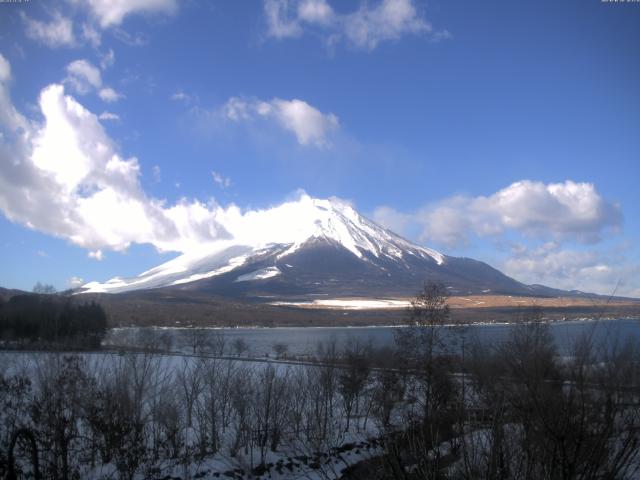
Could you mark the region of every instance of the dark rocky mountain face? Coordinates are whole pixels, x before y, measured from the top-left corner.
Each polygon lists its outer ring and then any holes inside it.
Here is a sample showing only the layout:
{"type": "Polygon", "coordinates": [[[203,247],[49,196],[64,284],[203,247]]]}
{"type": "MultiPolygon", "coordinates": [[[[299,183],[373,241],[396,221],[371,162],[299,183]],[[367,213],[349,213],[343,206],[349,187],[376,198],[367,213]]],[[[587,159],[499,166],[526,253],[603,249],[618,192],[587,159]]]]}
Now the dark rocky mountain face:
{"type": "Polygon", "coordinates": [[[412,296],[424,282],[432,281],[444,283],[453,295],[460,294],[466,295],[487,293],[500,294],[531,295],[531,289],[484,263],[466,258],[445,257],[444,263],[439,264],[429,256],[408,255],[402,259],[364,253],[362,258],[357,257],[334,241],[326,239],[313,239],[291,254],[281,256],[288,246],[274,246],[271,251],[229,272],[210,278],[188,283],[175,287],[187,291],[206,292],[237,296],[264,297],[294,297],[300,295],[315,295],[329,297],[340,297],[355,296],[359,297],[412,296]],[[274,274],[265,278],[258,278],[263,275],[274,274]]]}

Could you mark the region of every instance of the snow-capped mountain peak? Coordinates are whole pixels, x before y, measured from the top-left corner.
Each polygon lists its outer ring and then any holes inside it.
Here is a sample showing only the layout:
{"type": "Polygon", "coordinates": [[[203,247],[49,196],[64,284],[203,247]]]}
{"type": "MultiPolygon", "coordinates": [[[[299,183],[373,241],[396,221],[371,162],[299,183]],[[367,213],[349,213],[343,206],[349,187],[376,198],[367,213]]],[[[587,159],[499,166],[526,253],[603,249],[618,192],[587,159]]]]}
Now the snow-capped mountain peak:
{"type": "MultiPolygon", "coordinates": [[[[312,242],[325,242],[343,248],[361,261],[384,258],[401,263],[406,256],[413,256],[442,265],[446,258],[437,251],[415,245],[360,215],[349,203],[339,199],[316,199],[302,194],[298,200],[285,203],[270,209],[249,211],[242,213],[238,210],[229,214],[222,222],[230,237],[206,244],[194,251],[185,253],[132,279],[115,278],[104,283],[92,282],[83,286],[84,292],[118,292],[183,284],[227,274],[241,267],[253,264],[259,259],[272,255],[275,262],[294,254],[312,242]]],[[[240,281],[260,280],[277,276],[281,272],[277,268],[263,267],[254,272],[242,272],[240,281]]]]}
{"type": "Polygon", "coordinates": [[[290,248],[279,256],[283,257],[295,251],[311,239],[322,238],[336,242],[359,258],[362,258],[364,252],[368,252],[375,256],[386,255],[401,256],[404,250],[418,250],[430,256],[438,263],[442,263],[444,258],[440,253],[430,249],[418,247],[401,238],[362,216],[348,203],[336,198],[326,199],[315,199],[304,195],[299,201],[287,203],[272,210],[261,212],[272,231],[268,238],[269,244],[290,244],[290,248]]]}

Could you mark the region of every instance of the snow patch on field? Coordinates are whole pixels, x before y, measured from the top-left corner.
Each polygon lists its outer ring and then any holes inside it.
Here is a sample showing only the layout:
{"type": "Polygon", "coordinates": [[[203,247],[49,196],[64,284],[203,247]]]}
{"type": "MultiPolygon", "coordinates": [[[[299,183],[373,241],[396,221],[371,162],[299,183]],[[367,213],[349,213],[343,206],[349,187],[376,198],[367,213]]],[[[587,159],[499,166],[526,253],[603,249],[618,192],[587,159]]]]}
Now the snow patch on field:
{"type": "Polygon", "coordinates": [[[375,299],[319,299],[308,302],[272,302],[271,305],[288,306],[292,306],[302,308],[322,308],[337,309],[356,310],[379,309],[390,309],[407,308],[411,303],[407,300],[375,299]]]}

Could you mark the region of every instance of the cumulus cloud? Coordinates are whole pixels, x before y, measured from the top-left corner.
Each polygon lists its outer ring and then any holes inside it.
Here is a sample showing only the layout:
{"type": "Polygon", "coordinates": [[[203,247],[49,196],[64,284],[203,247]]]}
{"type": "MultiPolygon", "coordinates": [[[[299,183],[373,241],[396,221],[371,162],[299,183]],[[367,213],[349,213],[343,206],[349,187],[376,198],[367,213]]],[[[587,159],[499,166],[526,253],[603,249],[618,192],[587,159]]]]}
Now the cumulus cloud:
{"type": "Polygon", "coordinates": [[[106,28],[120,25],[128,15],[141,13],[145,14],[152,13],[174,14],[178,8],[178,4],[176,0],[87,0],[87,2],[75,0],[78,4],[84,5],[102,28],[106,28]]]}
{"type": "Polygon", "coordinates": [[[381,225],[382,225],[394,232],[404,234],[406,231],[408,226],[412,220],[412,216],[398,211],[388,206],[379,206],[374,211],[372,216],[374,220],[381,225]]]}
{"type": "Polygon", "coordinates": [[[115,102],[119,100],[125,96],[120,93],[115,91],[112,87],[106,87],[105,88],[101,88],[98,92],[99,97],[104,101],[110,103],[115,102]]]}
{"type": "Polygon", "coordinates": [[[128,16],[136,14],[162,14],[173,15],[178,9],[178,0],[67,0],[71,5],[88,10],[89,16],[77,29],[78,37],[74,36],[74,27],[72,19],[62,14],[58,11],[54,11],[48,21],[44,21],[31,18],[21,12],[21,16],[25,27],[25,34],[30,38],[52,48],[77,46],[82,43],[86,43],[97,49],[102,44],[102,30],[113,28],[115,36],[128,43],[138,45],[146,42],[142,37],[130,35],[119,27],[128,16]]]}
{"type": "MultiPolygon", "coordinates": [[[[467,244],[471,235],[486,236],[496,236],[512,230],[530,237],[571,239],[586,243],[598,241],[605,230],[619,228],[623,220],[620,206],[603,198],[592,184],[568,180],[562,183],[546,183],[524,180],[515,183],[489,196],[468,197],[460,196],[449,198],[410,214],[410,221],[421,226],[421,240],[430,240],[449,247],[467,244]]],[[[401,214],[386,206],[386,216],[401,214]]],[[[384,223],[383,216],[378,219],[384,223]]]]}
{"type": "Polygon", "coordinates": [[[101,71],[89,61],[84,59],[80,59],[74,61],[67,65],[66,69],[67,75],[64,81],[68,85],[77,93],[81,95],[85,95],[92,91],[96,91],[98,95],[103,101],[111,103],[117,101],[125,96],[117,92],[113,88],[103,86],[101,71]]]}
{"type": "Polygon", "coordinates": [[[373,50],[382,42],[396,40],[407,34],[426,35],[435,42],[451,36],[446,30],[435,31],[432,25],[419,14],[412,0],[382,0],[372,6],[367,2],[363,2],[356,11],[345,14],[336,13],[326,0],[265,0],[264,6],[268,35],[275,38],[287,38],[300,37],[307,29],[311,28],[322,36],[327,44],[334,44],[340,41],[345,41],[350,45],[360,49],[373,50]]]}
{"type": "Polygon", "coordinates": [[[495,265],[507,274],[525,283],[537,283],[564,289],[610,294],[620,282],[617,294],[633,296],[639,294],[637,279],[640,273],[640,265],[628,260],[624,252],[618,249],[599,250],[603,243],[596,245],[607,232],[619,230],[623,220],[620,206],[602,197],[593,184],[568,180],[561,183],[546,183],[524,180],[515,183],[488,196],[455,196],[408,213],[398,211],[388,206],[378,207],[373,214],[374,220],[401,234],[407,234],[424,242],[434,242],[448,248],[463,248],[471,243],[472,238],[485,237],[500,245],[509,244],[509,249],[499,248],[495,265]]]}
{"type": "Polygon", "coordinates": [[[297,17],[305,22],[325,25],[329,25],[334,21],[336,16],[331,6],[324,0],[303,0],[297,4],[297,17]]]}
{"type": "Polygon", "coordinates": [[[52,48],[73,46],[77,43],[73,33],[73,24],[70,18],[65,17],[61,13],[56,11],[49,22],[45,22],[33,19],[22,13],[21,16],[25,26],[25,32],[28,38],[32,39],[52,48]]]}
{"type": "Polygon", "coordinates": [[[293,133],[300,145],[313,145],[317,147],[330,146],[329,135],[339,127],[339,120],[333,113],[324,114],[306,102],[298,99],[286,100],[276,98],[269,101],[251,100],[238,97],[231,97],[222,108],[222,115],[232,121],[238,122],[254,120],[260,118],[275,121],[280,127],[293,133]]]}
{"type": "Polygon", "coordinates": [[[523,282],[531,284],[549,284],[558,288],[605,294],[627,295],[634,296],[640,292],[636,280],[640,274],[640,266],[628,261],[623,252],[614,250],[602,251],[592,249],[586,250],[563,247],[559,242],[547,242],[542,245],[531,247],[521,244],[512,245],[509,257],[503,261],[501,267],[504,272],[523,282]]]}
{"type": "Polygon", "coordinates": [[[92,258],[100,259],[103,250],[124,250],[132,243],[150,243],[159,250],[184,252],[210,242],[224,238],[229,235],[216,218],[225,212],[218,204],[183,200],[171,207],[161,200],[148,197],[139,185],[140,167],[136,157],[123,158],[95,115],[66,93],[63,85],[53,83],[42,90],[38,102],[43,121],[28,119],[14,107],[9,96],[8,83],[10,72],[6,59],[0,56],[0,118],[0,209],[7,218],[30,228],[63,238],[92,252],[92,258]]]}
{"type": "Polygon", "coordinates": [[[102,80],[100,70],[88,61],[83,59],[72,61],[66,68],[67,74],[66,82],[79,94],[84,95],[95,89],[99,89],[102,85],[102,80]]]}
{"type": "Polygon", "coordinates": [[[370,8],[366,3],[356,12],[348,16],[345,20],[344,33],[349,40],[358,47],[372,50],[381,42],[387,40],[396,40],[404,34],[428,34],[433,33],[433,28],[430,23],[419,17],[411,0],[383,0],[376,8],[370,8]]]}

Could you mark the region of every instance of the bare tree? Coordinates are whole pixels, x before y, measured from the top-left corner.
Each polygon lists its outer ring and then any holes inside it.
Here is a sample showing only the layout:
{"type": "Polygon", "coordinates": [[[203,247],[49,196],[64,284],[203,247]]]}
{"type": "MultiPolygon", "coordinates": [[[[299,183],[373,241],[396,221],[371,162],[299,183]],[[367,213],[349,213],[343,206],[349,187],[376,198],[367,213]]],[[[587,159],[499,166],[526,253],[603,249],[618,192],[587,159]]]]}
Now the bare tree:
{"type": "Polygon", "coordinates": [[[172,345],[173,347],[174,337],[172,332],[168,330],[164,330],[159,336],[159,343],[163,350],[167,352],[171,351],[172,345]]]}
{"type": "Polygon", "coordinates": [[[38,427],[37,438],[46,461],[42,466],[44,475],[57,479],[67,479],[78,474],[79,470],[77,450],[83,446],[79,440],[81,415],[91,380],[85,373],[86,364],[77,356],[65,356],[49,355],[37,361],[37,374],[38,384],[37,393],[30,407],[31,421],[38,427]]]}
{"type": "Polygon", "coordinates": [[[207,350],[215,356],[221,356],[225,355],[226,351],[226,347],[227,341],[226,336],[222,332],[218,330],[214,330],[208,334],[207,342],[207,350]]]}
{"type": "Polygon", "coordinates": [[[230,448],[230,453],[233,458],[243,444],[247,449],[250,445],[251,429],[251,418],[250,420],[251,399],[253,395],[253,384],[252,372],[244,366],[237,369],[230,391],[231,404],[233,412],[232,421],[235,432],[235,437],[230,448]]]}
{"type": "Polygon", "coordinates": [[[181,364],[177,369],[176,374],[176,379],[186,414],[186,428],[193,428],[193,412],[196,401],[202,389],[202,363],[188,358],[184,358],[181,364]]]}
{"type": "MultiPolygon", "coordinates": [[[[32,388],[32,383],[28,376],[17,373],[13,375],[0,375],[0,478],[6,473],[3,468],[3,459],[13,459],[13,465],[9,464],[8,469],[13,468],[14,472],[20,472],[25,468],[20,465],[22,445],[18,440],[18,433],[26,428],[31,433],[28,416],[24,414],[28,411],[32,388]],[[14,452],[10,451],[13,444],[14,452]]],[[[37,449],[37,445],[30,444],[27,448],[32,451],[25,452],[26,461],[32,464],[32,469],[37,468],[33,464],[33,446],[37,449]]]]}
{"type": "Polygon", "coordinates": [[[396,330],[395,336],[399,365],[405,370],[403,382],[397,371],[382,371],[377,376],[378,387],[375,392],[377,415],[385,432],[385,448],[384,463],[388,476],[397,477],[409,466],[419,478],[438,478],[442,467],[441,453],[438,445],[451,437],[452,406],[457,395],[457,389],[451,376],[452,364],[448,349],[450,314],[447,291],[444,285],[435,283],[426,283],[416,297],[412,300],[406,316],[404,327],[396,330]],[[393,422],[394,407],[406,394],[406,403],[400,413],[401,419],[393,422]],[[401,388],[407,386],[406,392],[401,388]]]}
{"type": "Polygon", "coordinates": [[[284,422],[288,415],[286,398],[288,387],[288,379],[287,374],[279,374],[273,365],[268,365],[258,373],[256,380],[255,398],[253,404],[253,409],[256,421],[254,431],[260,451],[260,462],[264,463],[265,456],[267,447],[276,452],[281,439],[284,422]]]}
{"type": "Polygon", "coordinates": [[[483,346],[475,346],[469,365],[473,400],[466,425],[461,431],[460,457],[457,472],[463,478],[527,478],[574,479],[631,478],[638,468],[636,447],[639,443],[640,409],[637,401],[639,390],[638,373],[638,346],[635,341],[612,345],[598,345],[589,334],[575,342],[571,348],[570,355],[560,362],[553,337],[539,310],[534,308],[524,313],[521,322],[513,328],[507,340],[494,349],[483,346]]]}
{"type": "Polygon", "coordinates": [[[195,355],[199,354],[203,352],[207,345],[207,337],[206,333],[202,329],[194,328],[190,328],[185,331],[185,338],[187,346],[192,349],[192,354],[195,355]]]}
{"type": "Polygon", "coordinates": [[[222,436],[229,425],[231,406],[231,392],[236,363],[228,360],[204,359],[200,370],[202,377],[202,393],[198,398],[197,406],[198,424],[201,432],[200,436],[201,442],[200,448],[202,453],[217,453],[221,446],[222,436]]]}
{"type": "Polygon", "coordinates": [[[239,337],[237,337],[232,343],[232,347],[235,352],[237,356],[242,356],[242,354],[247,352],[249,347],[247,343],[243,338],[239,337]]]}
{"type": "Polygon", "coordinates": [[[338,378],[338,389],[342,399],[342,404],[347,420],[345,430],[348,431],[353,412],[358,412],[359,400],[369,378],[370,371],[370,367],[366,351],[356,342],[351,342],[350,346],[346,350],[344,356],[344,362],[345,366],[339,371],[338,378]]]}
{"type": "Polygon", "coordinates": [[[287,353],[288,349],[288,345],[284,343],[280,342],[279,342],[272,344],[272,348],[277,358],[281,358],[282,357],[287,353]]]}

